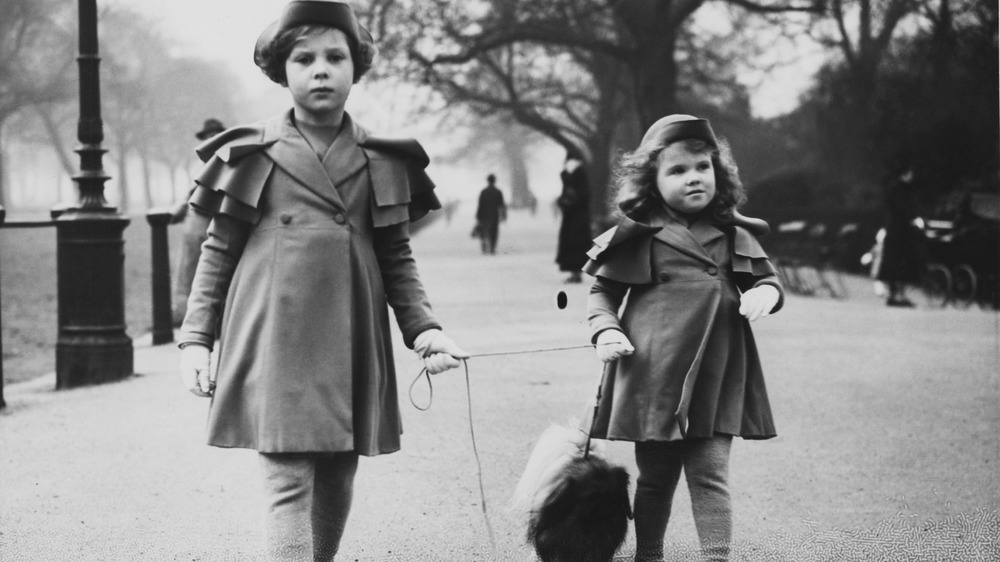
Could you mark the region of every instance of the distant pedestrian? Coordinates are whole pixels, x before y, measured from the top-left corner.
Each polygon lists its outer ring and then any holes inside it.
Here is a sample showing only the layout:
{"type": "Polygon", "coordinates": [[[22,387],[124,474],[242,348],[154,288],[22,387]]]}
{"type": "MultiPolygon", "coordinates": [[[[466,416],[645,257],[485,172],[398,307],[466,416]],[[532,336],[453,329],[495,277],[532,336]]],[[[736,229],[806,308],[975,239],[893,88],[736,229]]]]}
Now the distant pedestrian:
{"type": "Polygon", "coordinates": [[[774,268],[754,236],[767,230],[764,222],[741,216],[735,209],[746,198],[728,144],[716,138],[707,120],[673,114],[652,124],[637,149],[620,158],[617,188],[621,217],[618,225],[597,238],[585,271],[596,276],[588,301],[589,324],[599,359],[610,363],[594,424],[593,437],[634,442],[638,475],[634,503],[636,561],[662,561],[664,537],[674,492],[682,470],[687,480],[696,527],[704,554],[713,561],[728,560],[732,513],[728,482],[729,455],[732,438],[767,439],[776,435],[758,354],[749,323],[781,309],[784,295],[774,268]]]}
{"type": "Polygon", "coordinates": [[[564,167],[560,174],[562,185],[562,191],[556,202],[562,216],[559,234],[556,261],[561,271],[569,272],[570,276],[565,281],[569,283],[578,283],[582,281],[580,270],[587,260],[587,253],[592,235],[590,225],[590,189],[581,154],[576,148],[569,148],[567,152],[564,167]]]}
{"type": "MultiPolygon", "coordinates": [[[[174,272],[172,308],[173,306],[173,323],[176,328],[180,326],[186,313],[187,303],[201,250],[201,244],[207,239],[207,230],[211,216],[199,210],[190,208],[189,200],[195,189],[191,188],[182,203],[175,208],[171,223],[182,223],[183,235],[174,272]]],[[[210,118],[205,120],[201,130],[194,135],[197,139],[204,141],[224,131],[226,127],[218,119],[210,118]]]]}
{"type": "Polygon", "coordinates": [[[480,191],[476,215],[477,227],[483,254],[495,254],[499,231],[499,224],[507,219],[507,210],[503,195],[495,184],[496,178],[494,174],[488,174],[487,179],[487,186],[480,191]]]}
{"type": "Polygon", "coordinates": [[[196,396],[212,396],[208,419],[208,441],[211,446],[256,449],[264,485],[268,553],[272,560],[334,560],[349,515],[359,455],[372,456],[398,451],[401,431],[394,357],[387,305],[392,308],[404,342],[422,357],[430,374],[456,367],[467,354],[445,335],[428,302],[410,246],[409,223],[441,207],[424,170],[429,160],[416,140],[391,140],[373,136],[343,111],[352,87],[371,66],[376,50],[370,34],[359,25],[349,4],[326,0],[293,0],[259,37],[253,59],[269,78],[290,90],[292,109],[266,121],[234,128],[198,148],[205,163],[191,205],[212,215],[180,336],[182,381],[196,396]],[[218,340],[218,374],[210,372],[209,353],[218,340]]]}
{"type": "Polygon", "coordinates": [[[885,232],[882,244],[882,250],[875,277],[888,286],[887,306],[897,307],[913,307],[914,303],[906,296],[907,284],[915,284],[919,282],[924,265],[922,255],[923,236],[916,224],[914,175],[912,169],[907,168],[888,182],[886,189],[886,209],[885,232]]]}

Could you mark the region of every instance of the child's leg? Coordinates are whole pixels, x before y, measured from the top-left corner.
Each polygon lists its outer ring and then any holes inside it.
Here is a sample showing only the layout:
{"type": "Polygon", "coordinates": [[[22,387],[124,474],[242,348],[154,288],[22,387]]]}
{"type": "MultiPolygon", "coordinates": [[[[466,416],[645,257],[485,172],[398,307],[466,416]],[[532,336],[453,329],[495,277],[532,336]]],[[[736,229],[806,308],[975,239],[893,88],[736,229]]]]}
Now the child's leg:
{"type": "Polygon", "coordinates": [[[266,542],[269,560],[286,561],[299,561],[312,559],[313,545],[311,517],[315,468],[315,458],[306,455],[290,454],[270,454],[260,453],[260,468],[264,484],[264,496],[266,504],[265,519],[266,542]]]}
{"type": "Polygon", "coordinates": [[[682,466],[681,456],[676,443],[662,442],[638,442],[634,445],[638,473],[634,504],[634,519],[636,538],[636,562],[659,561],[663,559],[663,539],[670,515],[673,496],[678,482],[682,466]]]}
{"type": "Polygon", "coordinates": [[[732,437],[727,435],[717,435],[712,438],[691,441],[684,457],[684,469],[690,494],[694,519],[703,552],[708,559],[714,562],[728,560],[732,528],[732,514],[731,501],[728,486],[728,473],[729,459],[732,437]]]}
{"type": "Polygon", "coordinates": [[[329,562],[334,560],[348,519],[353,495],[353,484],[358,464],[358,455],[354,453],[339,453],[334,455],[321,457],[317,460],[313,495],[312,526],[315,562],[329,562]]]}

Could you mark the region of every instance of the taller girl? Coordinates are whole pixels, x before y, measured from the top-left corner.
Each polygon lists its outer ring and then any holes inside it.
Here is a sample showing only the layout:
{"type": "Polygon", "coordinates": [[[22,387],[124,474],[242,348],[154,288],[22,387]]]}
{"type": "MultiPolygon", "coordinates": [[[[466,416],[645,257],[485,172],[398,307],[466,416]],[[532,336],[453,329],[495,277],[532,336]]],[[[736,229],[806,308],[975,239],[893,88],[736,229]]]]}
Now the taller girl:
{"type": "Polygon", "coordinates": [[[774,269],[754,236],[767,231],[766,223],[741,216],[735,209],[746,199],[728,144],[715,136],[708,121],[685,115],[669,115],[652,124],[636,150],[621,157],[617,176],[618,204],[622,214],[619,224],[596,239],[584,270],[596,277],[588,301],[589,324],[600,360],[611,363],[603,388],[592,435],[598,438],[634,441],[638,475],[634,509],[638,561],[662,561],[664,535],[682,467],[688,483],[696,527],[704,554],[712,560],[728,560],[732,523],[728,476],[729,454],[733,435],[753,440],[774,437],[775,431],[757,352],[749,323],[782,307],[782,290],[774,269]],[[619,310],[627,295],[627,303],[619,317],[619,310]]]}
{"type": "Polygon", "coordinates": [[[208,426],[209,445],[258,450],[266,503],[266,526],[270,558],[284,560],[333,560],[349,514],[358,455],[374,456],[399,450],[401,429],[387,304],[392,307],[405,344],[421,354],[432,374],[456,366],[465,353],[446,335],[432,313],[410,249],[408,222],[440,207],[424,169],[429,160],[417,141],[379,139],[355,123],[344,109],[352,87],[371,66],[376,48],[347,3],[319,0],[290,2],[256,42],[255,62],[271,80],[289,89],[293,109],[264,122],[229,129],[198,147],[197,152],[206,164],[190,203],[213,216],[195,276],[180,339],[183,381],[194,394],[212,397],[208,426]],[[217,383],[209,369],[209,352],[218,334],[219,360],[217,383]]]}

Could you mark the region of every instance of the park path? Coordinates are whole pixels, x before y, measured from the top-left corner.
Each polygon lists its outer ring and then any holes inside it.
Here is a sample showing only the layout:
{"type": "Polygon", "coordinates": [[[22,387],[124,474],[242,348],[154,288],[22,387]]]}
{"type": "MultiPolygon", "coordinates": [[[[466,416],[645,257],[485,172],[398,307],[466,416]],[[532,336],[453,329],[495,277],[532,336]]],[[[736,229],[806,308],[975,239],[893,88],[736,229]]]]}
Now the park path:
{"type": "MultiPolygon", "coordinates": [[[[997,313],[974,310],[904,310],[881,307],[862,280],[851,280],[852,298],[845,301],[789,296],[785,311],[754,324],[780,435],[767,442],[736,442],[733,453],[732,479],[736,524],[736,560],[1000,560],[1000,369],[997,313]]],[[[216,449],[203,445],[207,402],[184,392],[175,371],[179,352],[171,345],[153,347],[141,336],[136,341],[136,376],[118,383],[54,393],[54,374],[7,387],[8,408],[0,416],[0,560],[259,560],[259,495],[254,452],[216,449]]],[[[536,435],[549,424],[582,414],[600,373],[591,350],[579,349],[472,358],[469,362],[473,419],[489,516],[497,545],[492,547],[481,510],[476,461],[471,444],[464,372],[454,371],[434,377],[433,403],[427,412],[411,406],[406,391],[419,370],[419,362],[399,344],[397,361],[404,433],[401,453],[362,460],[353,512],[339,560],[532,560],[522,541],[523,517],[503,509],[536,435]]],[[[414,250],[435,309],[450,334],[473,355],[579,346],[587,341],[584,312],[587,285],[564,285],[553,261],[557,223],[549,213],[514,212],[502,229],[498,256],[482,256],[470,236],[472,208],[461,207],[452,221],[439,220],[414,239],[414,250]],[[568,307],[556,306],[558,291],[566,291],[568,307]]],[[[670,560],[690,560],[697,543],[686,491],[680,487],[667,539],[670,560]]],[[[634,472],[628,444],[611,443],[611,455],[634,472]]],[[[429,399],[426,387],[418,383],[413,396],[422,405],[429,399]]]]}

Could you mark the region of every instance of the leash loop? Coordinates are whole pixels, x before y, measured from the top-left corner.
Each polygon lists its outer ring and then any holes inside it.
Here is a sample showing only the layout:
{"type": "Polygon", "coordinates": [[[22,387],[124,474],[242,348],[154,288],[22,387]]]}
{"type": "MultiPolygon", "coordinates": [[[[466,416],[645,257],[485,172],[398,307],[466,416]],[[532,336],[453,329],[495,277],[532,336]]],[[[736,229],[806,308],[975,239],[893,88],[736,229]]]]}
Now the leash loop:
{"type": "Polygon", "coordinates": [[[414,380],[410,383],[408,393],[411,404],[417,409],[421,411],[426,411],[430,409],[433,399],[433,386],[431,380],[429,371],[424,367],[418,374],[414,380]],[[416,403],[413,397],[413,390],[418,381],[420,380],[421,376],[426,377],[427,385],[429,392],[429,396],[426,407],[422,407],[416,403]]]}

